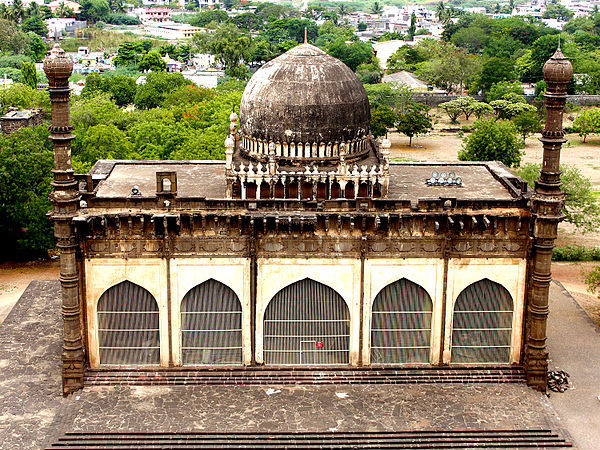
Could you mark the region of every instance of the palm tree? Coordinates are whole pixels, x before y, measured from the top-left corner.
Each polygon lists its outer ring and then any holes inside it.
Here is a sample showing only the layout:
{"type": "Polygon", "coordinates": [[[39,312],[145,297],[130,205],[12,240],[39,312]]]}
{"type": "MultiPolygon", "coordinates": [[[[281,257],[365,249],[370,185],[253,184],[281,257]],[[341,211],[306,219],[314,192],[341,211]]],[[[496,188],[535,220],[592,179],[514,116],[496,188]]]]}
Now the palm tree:
{"type": "Polygon", "coordinates": [[[371,13],[379,15],[380,14],[383,12],[383,8],[382,7],[379,3],[378,1],[375,1],[372,6],[371,9],[371,13]]]}
{"type": "Polygon", "coordinates": [[[11,8],[12,12],[13,20],[17,22],[20,22],[25,16],[25,12],[22,1],[20,0],[14,0],[11,8]]]}
{"type": "Polygon", "coordinates": [[[338,6],[338,14],[340,18],[341,19],[342,19],[349,13],[348,8],[346,5],[342,4],[343,5],[338,6]]]}
{"type": "Polygon", "coordinates": [[[34,1],[32,1],[27,11],[27,16],[30,17],[40,16],[41,14],[40,8],[39,4],[34,1]]]}

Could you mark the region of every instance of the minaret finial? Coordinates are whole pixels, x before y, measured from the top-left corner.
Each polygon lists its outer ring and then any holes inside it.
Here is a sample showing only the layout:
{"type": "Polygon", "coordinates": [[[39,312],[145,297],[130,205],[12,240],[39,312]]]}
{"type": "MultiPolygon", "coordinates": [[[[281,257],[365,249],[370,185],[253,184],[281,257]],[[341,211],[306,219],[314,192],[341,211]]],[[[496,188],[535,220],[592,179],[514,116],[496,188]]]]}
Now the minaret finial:
{"type": "Polygon", "coordinates": [[[558,50],[561,51],[561,36],[559,32],[558,39],[558,50]]]}
{"type": "Polygon", "coordinates": [[[307,32],[307,27],[305,27],[304,32],[304,44],[307,44],[308,43],[307,32]]]}

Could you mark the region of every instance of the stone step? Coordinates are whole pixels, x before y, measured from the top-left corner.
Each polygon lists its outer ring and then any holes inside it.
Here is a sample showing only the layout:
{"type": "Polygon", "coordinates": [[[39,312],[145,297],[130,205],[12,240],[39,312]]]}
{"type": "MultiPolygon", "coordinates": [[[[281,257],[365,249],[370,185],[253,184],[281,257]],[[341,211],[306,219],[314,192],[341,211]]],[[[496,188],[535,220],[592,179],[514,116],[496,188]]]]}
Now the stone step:
{"type": "Polygon", "coordinates": [[[320,368],[311,370],[246,368],[242,369],[221,369],[209,370],[194,368],[136,369],[87,369],[84,379],[85,384],[89,386],[100,385],[256,385],[277,384],[288,385],[311,384],[392,384],[441,383],[518,383],[527,381],[522,367],[507,366],[491,368],[441,368],[371,369],[362,368],[354,370],[324,369],[320,368]]]}
{"type": "Polygon", "coordinates": [[[458,430],[379,432],[289,432],[285,433],[251,432],[211,433],[206,432],[174,433],[67,433],[46,450],[139,450],[163,448],[174,449],[252,449],[260,448],[317,449],[329,448],[334,449],[425,449],[438,450],[461,449],[564,449],[571,448],[571,444],[550,430],[458,430]]]}

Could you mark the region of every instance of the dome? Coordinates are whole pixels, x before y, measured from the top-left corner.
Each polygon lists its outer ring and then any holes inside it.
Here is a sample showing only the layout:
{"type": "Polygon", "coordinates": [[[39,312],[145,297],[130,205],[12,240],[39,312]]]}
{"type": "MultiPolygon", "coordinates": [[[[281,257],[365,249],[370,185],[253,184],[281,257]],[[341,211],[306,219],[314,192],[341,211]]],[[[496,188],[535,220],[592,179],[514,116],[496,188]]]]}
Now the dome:
{"type": "Polygon", "coordinates": [[[562,83],[569,83],[573,74],[573,68],[571,63],[564,55],[559,47],[551,58],[543,65],[543,74],[545,82],[562,83]]]}
{"type": "Polygon", "coordinates": [[[268,153],[268,143],[273,142],[277,145],[301,144],[304,148],[309,145],[314,150],[289,153],[305,159],[322,159],[327,156],[335,156],[336,152],[325,150],[333,147],[333,143],[345,143],[348,153],[367,147],[361,144],[369,136],[370,110],[367,94],[361,82],[352,70],[339,60],[328,55],[320,49],[310,44],[301,44],[267,63],[252,76],[244,92],[241,102],[240,114],[242,135],[245,140],[244,149],[250,154],[255,156],[268,153]]]}
{"type": "Polygon", "coordinates": [[[44,59],[43,65],[46,75],[50,78],[69,78],[73,69],[73,61],[65,53],[65,52],[57,42],[44,59]]]}

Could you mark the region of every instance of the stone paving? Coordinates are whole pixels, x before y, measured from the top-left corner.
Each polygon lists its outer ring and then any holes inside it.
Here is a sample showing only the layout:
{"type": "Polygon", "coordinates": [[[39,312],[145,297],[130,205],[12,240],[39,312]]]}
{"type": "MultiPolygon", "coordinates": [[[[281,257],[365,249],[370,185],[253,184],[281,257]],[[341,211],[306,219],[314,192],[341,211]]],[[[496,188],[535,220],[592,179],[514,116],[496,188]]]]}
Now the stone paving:
{"type": "Polygon", "coordinates": [[[179,431],[326,431],[330,429],[375,431],[380,430],[538,429],[543,428],[560,432],[569,440],[568,434],[560,429],[560,423],[547,398],[521,384],[462,384],[296,386],[292,387],[262,386],[204,386],[100,387],[88,388],[66,399],[60,394],[60,295],[58,282],[37,282],[31,284],[0,328],[0,450],[43,448],[67,431],[151,431],[156,432],[179,431]]]}

